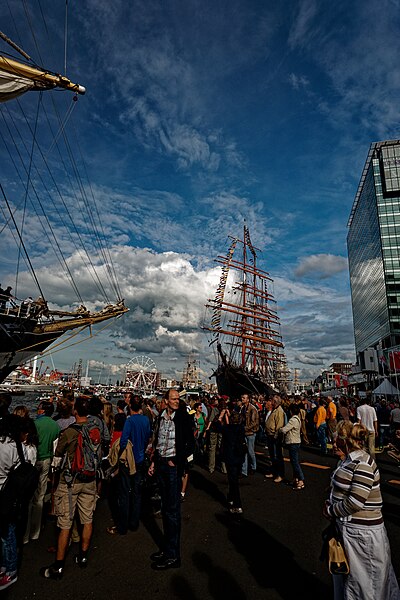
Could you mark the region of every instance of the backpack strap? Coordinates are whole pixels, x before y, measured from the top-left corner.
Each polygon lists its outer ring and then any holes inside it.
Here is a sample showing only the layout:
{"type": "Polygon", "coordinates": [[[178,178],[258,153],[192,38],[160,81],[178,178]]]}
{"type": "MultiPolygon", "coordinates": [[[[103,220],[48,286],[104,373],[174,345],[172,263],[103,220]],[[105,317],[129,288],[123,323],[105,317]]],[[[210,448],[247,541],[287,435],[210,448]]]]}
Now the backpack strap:
{"type": "Polygon", "coordinates": [[[17,449],[21,464],[25,463],[26,461],[23,450],[21,441],[19,440],[15,440],[16,445],[17,449]]]}

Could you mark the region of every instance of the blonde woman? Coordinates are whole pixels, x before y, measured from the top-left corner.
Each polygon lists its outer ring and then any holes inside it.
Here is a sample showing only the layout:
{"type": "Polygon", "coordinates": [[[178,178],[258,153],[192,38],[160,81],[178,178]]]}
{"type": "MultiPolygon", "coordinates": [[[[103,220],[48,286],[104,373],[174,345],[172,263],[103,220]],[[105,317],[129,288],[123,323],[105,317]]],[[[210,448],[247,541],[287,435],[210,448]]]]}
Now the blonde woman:
{"type": "Polygon", "coordinates": [[[103,418],[106,425],[110,434],[110,438],[112,437],[114,425],[114,413],[113,406],[111,402],[104,402],[103,407],[103,418]]]}
{"type": "Polygon", "coordinates": [[[362,424],[354,424],[349,421],[342,421],[338,424],[335,450],[341,460],[332,476],[330,495],[324,506],[324,516],[330,520],[335,519],[343,537],[343,543],[350,567],[349,575],[333,575],[334,591],[334,600],[400,600],[400,592],[391,562],[390,548],[382,514],[382,498],[380,488],[380,476],[375,460],[365,451],[365,444],[368,437],[368,431],[362,424]]]}

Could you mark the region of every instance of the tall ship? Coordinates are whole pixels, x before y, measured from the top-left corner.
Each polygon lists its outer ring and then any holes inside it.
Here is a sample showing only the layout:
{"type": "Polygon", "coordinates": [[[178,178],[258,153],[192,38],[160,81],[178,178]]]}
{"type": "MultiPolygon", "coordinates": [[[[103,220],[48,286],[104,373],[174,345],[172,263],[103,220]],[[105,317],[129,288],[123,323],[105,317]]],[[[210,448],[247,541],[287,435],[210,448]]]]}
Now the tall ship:
{"type": "Polygon", "coordinates": [[[93,190],[88,178],[84,158],[78,153],[79,141],[72,139],[69,129],[78,96],[85,93],[85,88],[66,77],[38,64],[4,33],[0,31],[0,97],[1,117],[0,126],[2,174],[0,185],[0,241],[2,258],[0,288],[0,383],[18,366],[43,353],[51,346],[53,350],[77,343],[77,335],[83,331],[93,338],[92,325],[122,316],[128,310],[122,297],[93,190]],[[91,293],[87,299],[80,287],[91,293]]]}
{"type": "Polygon", "coordinates": [[[236,397],[244,393],[255,394],[262,394],[268,397],[276,393],[286,392],[288,383],[288,370],[280,328],[280,323],[272,290],[273,281],[268,273],[257,266],[257,259],[260,251],[253,246],[246,223],[243,229],[243,239],[230,236],[231,243],[226,255],[217,257],[216,262],[222,266],[219,284],[214,298],[208,300],[206,305],[208,318],[203,327],[210,335],[209,344],[216,352],[217,368],[211,377],[215,377],[219,394],[236,397]]]}

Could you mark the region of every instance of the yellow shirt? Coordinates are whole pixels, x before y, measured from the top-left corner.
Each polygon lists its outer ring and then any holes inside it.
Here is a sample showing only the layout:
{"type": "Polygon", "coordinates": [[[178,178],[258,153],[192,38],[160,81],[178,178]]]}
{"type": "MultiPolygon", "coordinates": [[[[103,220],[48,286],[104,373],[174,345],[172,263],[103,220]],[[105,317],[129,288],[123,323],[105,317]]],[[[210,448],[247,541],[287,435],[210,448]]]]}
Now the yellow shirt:
{"type": "Polygon", "coordinates": [[[319,428],[321,424],[326,422],[326,410],[323,406],[319,406],[314,416],[314,422],[316,425],[317,429],[319,428]]]}

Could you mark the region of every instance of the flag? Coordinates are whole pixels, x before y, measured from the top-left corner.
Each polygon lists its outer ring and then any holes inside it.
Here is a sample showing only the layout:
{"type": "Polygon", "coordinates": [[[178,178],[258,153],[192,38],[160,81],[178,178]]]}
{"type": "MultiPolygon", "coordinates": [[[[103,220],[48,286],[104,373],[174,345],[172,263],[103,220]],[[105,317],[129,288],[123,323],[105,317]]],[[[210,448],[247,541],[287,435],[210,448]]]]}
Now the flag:
{"type": "Polygon", "coordinates": [[[342,385],[347,388],[348,386],[348,375],[343,374],[342,377],[342,385]]]}
{"type": "Polygon", "coordinates": [[[379,358],[379,371],[381,375],[388,375],[389,373],[389,369],[386,358],[383,352],[382,352],[379,358]]]}
{"type": "Polygon", "coordinates": [[[400,351],[392,351],[389,353],[390,359],[390,369],[393,371],[400,371],[400,351]]]}

